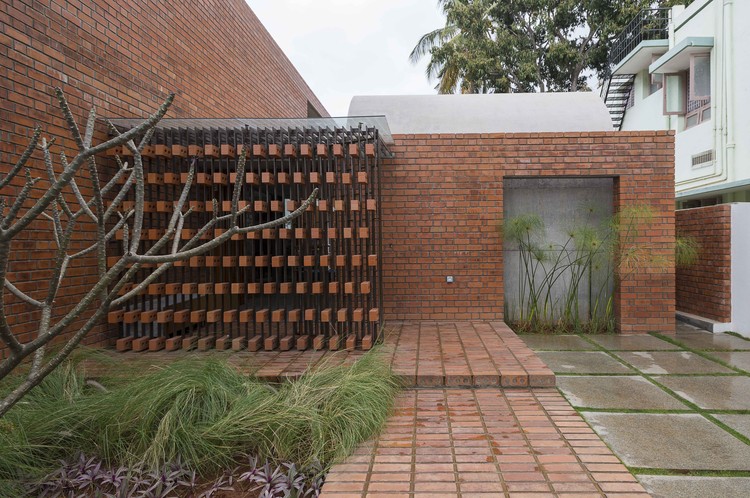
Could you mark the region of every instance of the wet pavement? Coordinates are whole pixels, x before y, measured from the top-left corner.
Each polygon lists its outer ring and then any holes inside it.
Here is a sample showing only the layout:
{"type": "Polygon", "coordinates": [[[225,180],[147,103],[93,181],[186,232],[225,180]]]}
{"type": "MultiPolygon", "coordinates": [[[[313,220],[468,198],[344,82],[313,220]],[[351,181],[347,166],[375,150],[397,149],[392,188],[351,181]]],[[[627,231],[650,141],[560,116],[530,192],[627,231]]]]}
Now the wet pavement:
{"type": "Polygon", "coordinates": [[[750,492],[750,477],[705,477],[671,476],[643,475],[638,477],[654,497],[709,498],[747,497],[750,492]]]}
{"type": "Polygon", "coordinates": [[[520,336],[557,375],[559,390],[653,496],[681,498],[686,497],[750,497],[750,341],[727,334],[714,334],[680,323],[675,336],[552,336],[520,336]]]}
{"type": "Polygon", "coordinates": [[[552,352],[537,352],[538,356],[546,363],[548,367],[558,374],[612,374],[635,373],[635,371],[629,368],[607,354],[600,351],[583,352],[563,351],[556,351],[552,352]]]}

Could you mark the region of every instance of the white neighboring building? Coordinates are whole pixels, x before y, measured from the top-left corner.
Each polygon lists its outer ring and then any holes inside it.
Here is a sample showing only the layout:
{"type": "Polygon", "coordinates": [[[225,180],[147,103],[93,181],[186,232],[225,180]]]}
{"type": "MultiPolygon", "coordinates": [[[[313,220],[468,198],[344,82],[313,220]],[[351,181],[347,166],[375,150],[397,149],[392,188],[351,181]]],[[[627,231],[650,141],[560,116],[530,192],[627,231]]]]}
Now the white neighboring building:
{"type": "Polygon", "coordinates": [[[602,92],[617,130],[674,130],[676,145],[675,169],[676,195],[679,208],[694,207],[730,202],[750,201],[750,0],[695,0],[691,5],[643,11],[624,31],[610,54],[612,77],[606,81],[602,92]]]}

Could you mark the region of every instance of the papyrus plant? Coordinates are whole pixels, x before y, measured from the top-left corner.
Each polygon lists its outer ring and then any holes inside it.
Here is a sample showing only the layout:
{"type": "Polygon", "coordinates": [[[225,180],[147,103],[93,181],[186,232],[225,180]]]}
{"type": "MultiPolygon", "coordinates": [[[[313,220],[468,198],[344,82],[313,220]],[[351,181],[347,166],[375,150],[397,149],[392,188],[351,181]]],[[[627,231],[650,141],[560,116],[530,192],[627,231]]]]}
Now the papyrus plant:
{"type": "Polygon", "coordinates": [[[648,206],[632,206],[624,208],[598,225],[591,221],[592,208],[583,208],[584,212],[577,224],[565,232],[565,239],[559,243],[550,243],[546,237],[546,229],[543,219],[538,214],[522,214],[510,219],[499,228],[505,242],[519,253],[517,290],[515,307],[505,302],[505,318],[520,332],[613,332],[615,327],[613,295],[613,281],[622,282],[647,267],[665,270],[672,262],[658,255],[651,246],[642,242],[641,235],[653,218],[653,210],[648,206]]]}

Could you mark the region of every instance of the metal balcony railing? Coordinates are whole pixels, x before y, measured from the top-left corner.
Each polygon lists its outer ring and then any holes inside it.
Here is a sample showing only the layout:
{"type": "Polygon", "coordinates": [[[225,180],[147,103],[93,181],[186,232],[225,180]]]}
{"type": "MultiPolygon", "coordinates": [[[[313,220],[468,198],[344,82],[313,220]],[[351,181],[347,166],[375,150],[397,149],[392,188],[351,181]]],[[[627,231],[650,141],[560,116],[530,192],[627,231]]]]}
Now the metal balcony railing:
{"type": "Polygon", "coordinates": [[[668,28],[670,8],[652,8],[641,10],[628,24],[618,36],[613,44],[609,54],[609,67],[612,68],[620,62],[636,47],[643,41],[650,40],[659,40],[668,38],[668,28]]]}
{"type": "Polygon", "coordinates": [[[668,38],[668,28],[670,13],[670,8],[651,8],[641,10],[627,25],[615,40],[609,53],[608,62],[603,75],[603,82],[600,94],[611,115],[614,128],[620,130],[627,104],[633,88],[634,74],[621,74],[613,77],[612,70],[619,63],[642,42],[648,40],[660,40],[668,38]]]}

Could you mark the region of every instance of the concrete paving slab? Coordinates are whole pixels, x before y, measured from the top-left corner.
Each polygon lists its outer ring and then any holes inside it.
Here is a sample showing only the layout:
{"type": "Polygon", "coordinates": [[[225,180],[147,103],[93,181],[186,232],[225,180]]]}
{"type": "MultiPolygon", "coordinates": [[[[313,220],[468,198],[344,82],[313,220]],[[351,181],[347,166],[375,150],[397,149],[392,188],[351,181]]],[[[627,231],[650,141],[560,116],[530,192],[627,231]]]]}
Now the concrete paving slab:
{"type": "Polygon", "coordinates": [[[718,410],[750,410],[750,378],[743,376],[703,376],[685,377],[659,376],[653,378],[679,395],[705,409],[718,410]]]}
{"type": "Polygon", "coordinates": [[[750,447],[741,441],[698,414],[659,414],[583,412],[584,417],[626,465],[638,467],[705,470],[750,470],[750,447]]]}
{"type": "MultiPolygon", "coordinates": [[[[715,417],[746,437],[750,438],[750,415],[739,415],[717,414],[715,417]]],[[[750,494],[750,487],[749,490],[748,494],[750,494]]]]}
{"type": "Polygon", "coordinates": [[[734,371],[725,367],[718,363],[707,359],[693,353],[684,351],[668,352],[619,352],[615,353],[621,358],[632,365],[637,369],[644,373],[656,375],[663,374],[694,374],[717,373],[733,373],[734,371]]]}
{"type": "Polygon", "coordinates": [[[744,477],[708,477],[674,476],[637,475],[638,480],[643,484],[647,491],[656,498],[743,498],[750,495],[750,478],[744,477]]]}
{"type": "Polygon", "coordinates": [[[612,374],[621,373],[636,373],[632,370],[603,352],[583,352],[569,351],[561,352],[539,352],[538,355],[546,365],[556,373],[574,373],[578,374],[593,373],[608,373],[612,374]]]}
{"type": "Polygon", "coordinates": [[[518,335],[526,344],[530,348],[535,351],[587,350],[597,350],[596,346],[576,335],[554,335],[532,334],[518,335]]]}
{"type": "Polygon", "coordinates": [[[607,349],[614,351],[622,350],[631,351],[666,350],[679,350],[682,349],[678,346],[653,336],[647,335],[635,335],[631,336],[617,335],[591,335],[590,338],[607,349]]]}
{"type": "Polygon", "coordinates": [[[699,350],[750,350],[750,341],[726,334],[720,333],[713,333],[705,331],[695,330],[678,330],[674,338],[688,347],[699,350]]]}
{"type": "Polygon", "coordinates": [[[713,357],[715,357],[725,362],[745,371],[750,372],[750,352],[724,351],[716,351],[708,353],[713,357]]]}
{"type": "Polygon", "coordinates": [[[674,410],[686,410],[690,408],[641,376],[559,376],[557,384],[571,404],[581,407],[612,409],[651,409],[674,410]]]}

